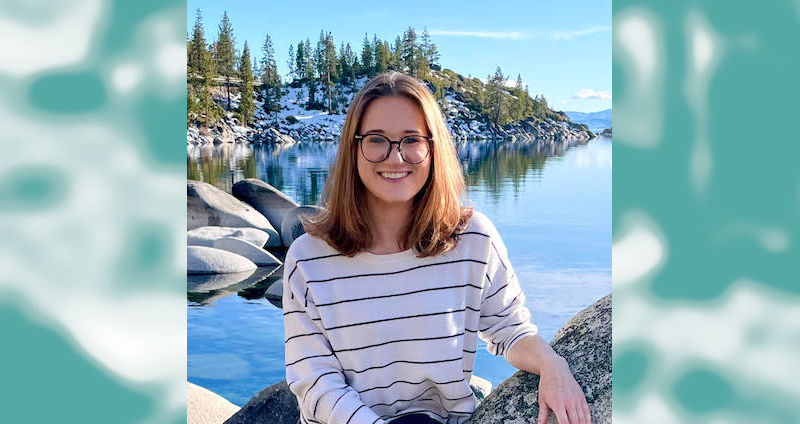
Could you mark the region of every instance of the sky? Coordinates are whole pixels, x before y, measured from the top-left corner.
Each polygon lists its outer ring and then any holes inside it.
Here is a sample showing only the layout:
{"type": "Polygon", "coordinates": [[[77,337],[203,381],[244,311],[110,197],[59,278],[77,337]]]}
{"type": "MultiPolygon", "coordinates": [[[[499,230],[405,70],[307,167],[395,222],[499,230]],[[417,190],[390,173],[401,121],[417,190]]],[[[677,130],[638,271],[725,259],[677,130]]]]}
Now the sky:
{"type": "Polygon", "coordinates": [[[285,82],[288,69],[289,46],[308,39],[314,47],[321,30],[332,33],[338,53],[341,41],[349,44],[359,56],[365,33],[371,41],[374,34],[393,45],[395,37],[402,34],[409,27],[414,27],[419,36],[426,27],[440,53],[440,64],[460,74],[484,79],[493,74],[498,66],[509,79],[508,84],[513,86],[518,74],[529,87],[529,95],[544,94],[553,110],[592,112],[612,108],[611,36],[611,0],[586,0],[565,2],[523,1],[504,1],[501,7],[486,7],[489,2],[401,1],[368,4],[347,0],[332,3],[323,1],[277,2],[187,0],[187,32],[191,35],[197,8],[201,10],[206,40],[209,44],[217,37],[223,12],[227,12],[233,27],[237,49],[241,51],[246,40],[255,60],[259,60],[265,35],[269,34],[273,42],[278,68],[285,82]]]}

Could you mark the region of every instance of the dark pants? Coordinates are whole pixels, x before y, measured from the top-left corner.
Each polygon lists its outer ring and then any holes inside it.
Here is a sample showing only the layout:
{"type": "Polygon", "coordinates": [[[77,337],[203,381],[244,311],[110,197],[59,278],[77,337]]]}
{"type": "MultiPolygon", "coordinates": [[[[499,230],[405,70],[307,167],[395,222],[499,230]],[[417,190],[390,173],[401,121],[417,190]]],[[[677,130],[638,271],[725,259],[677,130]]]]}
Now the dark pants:
{"type": "Polygon", "coordinates": [[[389,422],[391,424],[440,424],[439,422],[422,413],[412,413],[414,414],[405,415],[389,422]]]}

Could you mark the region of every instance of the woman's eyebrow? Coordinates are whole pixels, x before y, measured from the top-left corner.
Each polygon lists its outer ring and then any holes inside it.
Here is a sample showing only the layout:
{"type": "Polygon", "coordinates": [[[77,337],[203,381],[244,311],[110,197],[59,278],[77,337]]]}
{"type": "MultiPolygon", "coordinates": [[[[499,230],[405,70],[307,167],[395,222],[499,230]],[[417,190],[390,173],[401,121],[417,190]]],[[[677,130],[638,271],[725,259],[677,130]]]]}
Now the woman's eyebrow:
{"type": "MultiPolygon", "coordinates": [[[[414,133],[422,133],[422,132],[418,130],[414,130],[408,129],[403,131],[403,134],[414,133]]],[[[384,133],[384,130],[380,129],[373,129],[365,132],[366,133],[374,133],[372,132],[380,133],[384,133]]]]}

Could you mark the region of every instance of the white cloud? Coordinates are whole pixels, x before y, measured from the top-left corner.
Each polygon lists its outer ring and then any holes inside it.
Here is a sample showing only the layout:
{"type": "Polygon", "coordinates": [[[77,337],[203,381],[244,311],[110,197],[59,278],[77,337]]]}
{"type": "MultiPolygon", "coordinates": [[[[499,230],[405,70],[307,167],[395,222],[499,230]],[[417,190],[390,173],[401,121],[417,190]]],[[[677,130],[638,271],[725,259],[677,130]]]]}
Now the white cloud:
{"type": "Polygon", "coordinates": [[[597,91],[590,89],[582,88],[571,98],[576,99],[580,99],[584,100],[589,99],[612,100],[612,93],[610,90],[604,91],[597,91]]]}
{"type": "Polygon", "coordinates": [[[448,30],[434,29],[429,31],[430,35],[471,37],[501,39],[521,39],[542,38],[558,40],[568,40],[576,37],[589,35],[611,31],[611,26],[591,26],[593,27],[575,30],[545,30],[535,29],[519,31],[492,31],[448,30]]]}
{"type": "Polygon", "coordinates": [[[527,38],[525,33],[516,31],[507,32],[501,31],[464,31],[438,30],[434,29],[429,31],[429,35],[459,36],[476,37],[480,38],[517,39],[527,38]]]}

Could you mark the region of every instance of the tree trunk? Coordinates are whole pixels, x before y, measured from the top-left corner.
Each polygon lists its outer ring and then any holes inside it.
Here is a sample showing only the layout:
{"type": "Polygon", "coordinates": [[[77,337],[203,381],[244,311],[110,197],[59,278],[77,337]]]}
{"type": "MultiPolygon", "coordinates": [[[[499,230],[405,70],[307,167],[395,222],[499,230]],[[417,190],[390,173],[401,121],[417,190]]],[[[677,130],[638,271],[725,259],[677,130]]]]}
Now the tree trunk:
{"type": "Polygon", "coordinates": [[[226,80],[227,100],[227,110],[230,111],[230,75],[226,75],[226,80]]]}
{"type": "Polygon", "coordinates": [[[331,87],[330,70],[328,70],[327,75],[327,90],[328,110],[329,115],[331,112],[331,87]]]}

